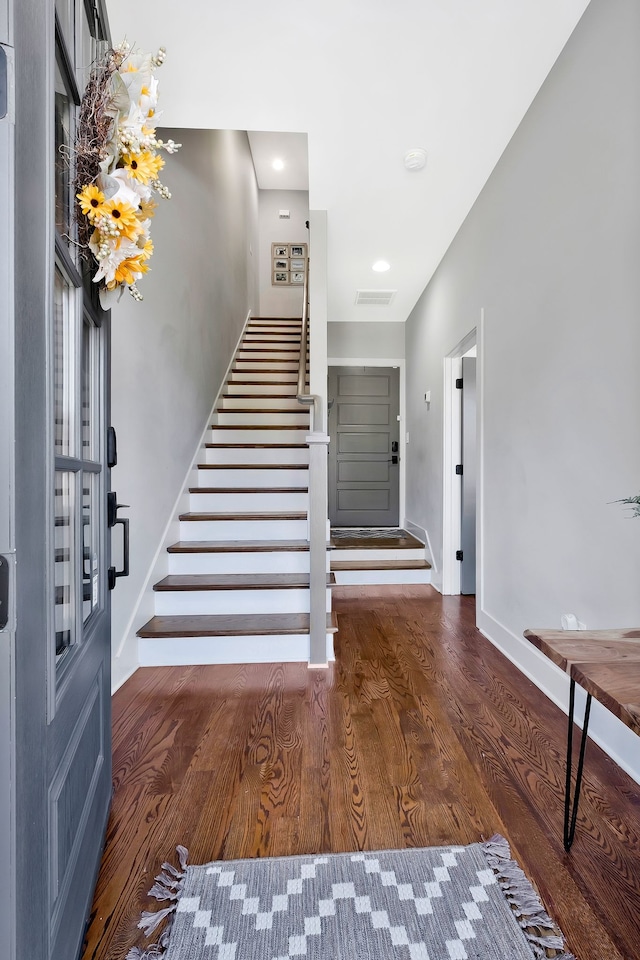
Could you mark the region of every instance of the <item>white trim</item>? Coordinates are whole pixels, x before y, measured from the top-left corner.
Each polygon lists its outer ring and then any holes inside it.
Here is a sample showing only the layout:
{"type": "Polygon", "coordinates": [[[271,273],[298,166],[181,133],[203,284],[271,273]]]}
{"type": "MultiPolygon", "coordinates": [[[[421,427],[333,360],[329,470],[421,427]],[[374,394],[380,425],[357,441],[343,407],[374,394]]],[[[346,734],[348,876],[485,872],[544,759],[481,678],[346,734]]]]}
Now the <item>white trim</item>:
{"type": "Polygon", "coordinates": [[[329,357],[327,361],[327,368],[331,366],[348,367],[352,366],[379,367],[399,367],[399,453],[400,457],[399,488],[399,524],[404,520],[406,505],[406,363],[405,359],[383,358],[355,358],[349,357],[333,358],[329,357]]]}
{"type": "Polygon", "coordinates": [[[118,689],[123,686],[126,681],[132,677],[139,668],[139,665],[133,667],[120,678],[118,680],[115,684],[112,684],[111,693],[112,697],[116,693],[118,689]]]}
{"type": "MultiPolygon", "coordinates": [[[[487,611],[478,607],[476,615],[478,630],[545,695],[566,714],[568,715],[569,677],[523,637],[514,634],[487,611]]],[[[640,785],[640,759],[638,753],[638,736],[594,699],[589,727],[589,737],[602,748],[609,757],[640,785]]],[[[584,690],[576,686],[576,700],[575,715],[576,723],[581,727],[586,697],[584,690]]]]}
{"type": "Polygon", "coordinates": [[[476,610],[482,610],[484,602],[484,495],[485,488],[484,477],[484,387],[485,383],[484,370],[485,353],[484,349],[485,327],[485,310],[482,306],[476,333],[476,484],[476,610]]]}
{"type": "Polygon", "coordinates": [[[178,538],[176,533],[179,513],[183,512],[180,505],[182,500],[189,497],[190,476],[196,467],[207,433],[215,419],[215,414],[222,393],[229,378],[234,361],[252,312],[249,310],[235,347],[215,398],[207,420],[169,516],[158,546],[150,565],[148,574],[140,590],[131,615],[124,631],[113,659],[119,660],[131,635],[135,638],[135,632],[152,614],[154,607],[154,599],[152,585],[168,573],[168,562],[167,547],[178,538]]]}
{"type": "MultiPolygon", "coordinates": [[[[461,450],[461,395],[454,382],[462,376],[462,357],[468,354],[475,346],[477,352],[477,328],[473,328],[453,349],[443,360],[443,483],[442,487],[443,501],[443,538],[442,593],[446,595],[460,595],[460,563],[455,558],[456,550],[460,549],[461,531],[461,484],[455,472],[455,465],[460,462],[461,450]]],[[[477,436],[479,436],[480,421],[477,404],[476,408],[477,436]]],[[[483,386],[480,379],[479,390],[483,386]]],[[[477,486],[481,479],[477,476],[477,486]]],[[[480,501],[480,490],[477,495],[480,501]]],[[[481,324],[483,315],[481,310],[481,324]]]]}
{"type": "Polygon", "coordinates": [[[424,528],[405,517],[403,527],[410,533],[422,542],[425,546],[427,554],[426,559],[431,563],[432,569],[432,575],[438,571],[434,558],[428,531],[424,528]]]}

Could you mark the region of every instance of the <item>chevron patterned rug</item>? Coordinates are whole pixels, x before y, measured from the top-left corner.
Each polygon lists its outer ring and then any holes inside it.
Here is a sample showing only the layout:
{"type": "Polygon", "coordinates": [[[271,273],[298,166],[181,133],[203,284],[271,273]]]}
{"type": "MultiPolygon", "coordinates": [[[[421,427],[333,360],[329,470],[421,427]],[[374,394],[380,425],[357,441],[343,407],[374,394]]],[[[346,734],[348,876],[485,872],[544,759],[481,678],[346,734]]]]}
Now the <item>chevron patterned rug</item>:
{"type": "Polygon", "coordinates": [[[156,944],[146,949],[133,947],[126,960],[299,960],[528,960],[550,957],[575,960],[564,948],[563,939],[525,875],[512,859],[506,839],[496,836],[487,842],[464,846],[216,862],[201,866],[187,866],[187,850],[178,848],[182,870],[165,863],[150,894],[170,906],[144,915],[139,925],[151,937],[167,916],[170,920],[156,944]]]}

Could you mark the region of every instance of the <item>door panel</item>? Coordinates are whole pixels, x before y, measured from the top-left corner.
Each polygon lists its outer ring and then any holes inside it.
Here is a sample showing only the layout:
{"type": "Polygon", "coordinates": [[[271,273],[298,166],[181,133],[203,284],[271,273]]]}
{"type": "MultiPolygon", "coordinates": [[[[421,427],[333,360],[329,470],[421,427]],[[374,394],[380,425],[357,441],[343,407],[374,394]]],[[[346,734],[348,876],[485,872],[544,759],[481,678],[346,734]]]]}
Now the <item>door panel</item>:
{"type": "MultiPolygon", "coordinates": [[[[0,862],[4,867],[4,891],[0,899],[0,930],[2,934],[3,951],[10,960],[15,960],[15,832],[13,825],[15,806],[15,754],[14,687],[13,670],[15,643],[13,591],[15,582],[14,469],[14,359],[13,333],[14,313],[13,295],[14,139],[13,105],[8,95],[6,105],[0,107],[0,150],[0,285],[0,420],[0,832],[0,862]]],[[[13,55],[13,41],[9,0],[0,0],[0,69],[9,71],[13,55]]]]}
{"type": "Polygon", "coordinates": [[[16,901],[12,908],[16,931],[15,960],[75,960],[79,953],[100,859],[111,794],[110,739],[110,610],[107,576],[109,561],[106,513],[109,473],[106,463],[106,436],[109,411],[109,317],[96,309],[93,290],[86,282],[73,238],[73,172],[63,148],[73,143],[79,98],[79,68],[75,61],[88,46],[74,32],[88,17],[84,0],[64,0],[57,4],[60,18],[57,25],[54,0],[21,0],[13,7],[16,38],[16,191],[20,208],[15,219],[15,495],[16,597],[15,674],[9,687],[15,703],[15,774],[16,901]]]}
{"type": "Polygon", "coordinates": [[[399,372],[397,368],[363,368],[342,367],[331,368],[329,376],[329,398],[334,401],[329,416],[330,445],[329,452],[329,509],[331,523],[335,526],[397,526],[399,521],[399,469],[397,453],[399,437],[399,372]]]}

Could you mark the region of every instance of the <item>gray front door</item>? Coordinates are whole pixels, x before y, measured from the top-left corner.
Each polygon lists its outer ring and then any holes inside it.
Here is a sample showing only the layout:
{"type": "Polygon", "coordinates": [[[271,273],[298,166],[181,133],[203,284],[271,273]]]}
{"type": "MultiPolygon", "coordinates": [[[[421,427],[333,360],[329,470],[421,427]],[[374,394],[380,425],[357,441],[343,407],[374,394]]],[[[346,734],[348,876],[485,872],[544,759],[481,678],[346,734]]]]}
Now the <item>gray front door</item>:
{"type": "Polygon", "coordinates": [[[332,367],[329,374],[328,397],[332,404],[329,416],[329,431],[331,438],[329,450],[329,512],[331,524],[335,526],[397,527],[399,522],[399,368],[367,367],[332,367]]]}
{"type": "Polygon", "coordinates": [[[103,29],[93,1],[13,0],[10,43],[15,46],[15,141],[8,164],[0,165],[0,194],[13,173],[15,185],[7,208],[14,227],[2,237],[11,259],[9,310],[0,301],[0,335],[10,348],[0,347],[0,379],[12,387],[4,392],[0,438],[0,551],[9,560],[11,615],[1,646],[10,650],[10,673],[0,667],[2,710],[0,765],[6,754],[12,772],[8,825],[0,795],[3,865],[11,874],[3,896],[10,906],[2,934],[3,954],[12,960],[75,960],[80,951],[100,857],[111,792],[110,735],[110,614],[108,574],[106,427],[108,415],[108,317],[100,311],[74,244],[72,146],[80,96],[103,29]],[[7,456],[7,436],[15,443],[7,456]],[[6,847],[15,855],[4,859],[6,847]]]}

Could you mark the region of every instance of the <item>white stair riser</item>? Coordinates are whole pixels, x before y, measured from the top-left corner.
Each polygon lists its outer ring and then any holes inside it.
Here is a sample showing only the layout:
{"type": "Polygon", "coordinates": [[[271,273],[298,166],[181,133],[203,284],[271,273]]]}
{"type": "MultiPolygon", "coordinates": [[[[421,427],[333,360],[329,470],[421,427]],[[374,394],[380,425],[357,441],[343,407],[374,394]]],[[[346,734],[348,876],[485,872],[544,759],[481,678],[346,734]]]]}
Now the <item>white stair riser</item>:
{"type": "Polygon", "coordinates": [[[252,492],[243,493],[239,491],[231,493],[191,493],[189,497],[190,505],[190,512],[200,513],[207,512],[237,512],[239,519],[242,513],[251,513],[261,511],[306,511],[308,506],[308,493],[303,491],[292,493],[277,493],[266,491],[258,493],[252,492]]]}
{"type": "Polygon", "coordinates": [[[216,416],[217,424],[239,425],[243,424],[252,425],[292,425],[309,426],[309,414],[304,412],[279,413],[267,412],[243,412],[233,413],[225,411],[219,411],[216,416]]]}
{"type": "Polygon", "coordinates": [[[285,394],[289,397],[295,397],[297,390],[297,381],[288,383],[275,382],[269,383],[239,383],[235,381],[227,382],[225,391],[233,395],[244,394],[261,395],[265,394],[276,395],[285,394]]]}
{"type": "MultiPolygon", "coordinates": [[[[177,666],[198,664],[309,662],[309,634],[286,635],[211,637],[185,637],[166,639],[152,639],[140,638],[138,642],[139,662],[141,666],[177,666]]],[[[333,660],[333,634],[326,634],[327,661],[333,660]]]]}
{"type": "Polygon", "coordinates": [[[219,446],[214,448],[205,448],[205,455],[200,462],[214,464],[253,464],[257,465],[264,464],[309,464],[309,452],[308,447],[283,447],[273,446],[244,448],[240,447],[227,447],[219,446]]]}
{"type": "Polygon", "coordinates": [[[426,584],[431,582],[431,570],[358,570],[334,571],[336,585],[395,584],[426,584]]]}
{"type": "Polygon", "coordinates": [[[234,540],[273,540],[306,539],[308,534],[307,519],[295,520],[214,520],[180,521],[180,539],[184,541],[234,540]]]}
{"type": "Polygon", "coordinates": [[[275,487],[308,487],[309,469],[296,469],[292,470],[282,469],[219,469],[198,469],[197,474],[197,487],[261,487],[267,489],[275,487]]]}
{"type": "Polygon", "coordinates": [[[258,347],[251,349],[243,349],[241,346],[236,355],[236,361],[257,361],[261,363],[267,361],[282,361],[299,363],[299,350],[289,350],[284,349],[280,350],[267,348],[265,351],[258,347]]]}
{"type": "Polygon", "coordinates": [[[245,333],[243,340],[243,345],[250,345],[254,344],[263,345],[266,341],[277,346],[299,346],[301,338],[300,333],[283,333],[265,330],[245,333]]]}
{"type": "MultiPolygon", "coordinates": [[[[188,591],[156,591],[154,595],[155,603],[156,616],[229,615],[239,614],[302,613],[309,613],[310,598],[308,588],[293,589],[188,591]]],[[[330,596],[327,590],[326,609],[330,612],[330,596]]]]}
{"type": "Polygon", "coordinates": [[[218,430],[213,426],[207,437],[207,442],[216,443],[226,442],[233,443],[305,443],[310,430],[304,428],[293,430],[266,430],[261,428],[236,430],[230,429],[218,430]]]}
{"type": "Polygon", "coordinates": [[[296,385],[298,380],[297,371],[286,371],[276,372],[257,370],[256,372],[235,370],[230,375],[229,382],[234,383],[244,383],[247,381],[257,381],[260,383],[289,384],[296,385]]]}
{"type": "Polygon", "coordinates": [[[273,360],[267,363],[254,360],[248,362],[246,358],[242,358],[237,360],[234,366],[238,372],[251,371],[257,370],[261,373],[264,366],[265,372],[274,373],[280,372],[287,373],[295,373],[297,378],[298,369],[299,365],[298,360],[273,360]]]}
{"type": "Polygon", "coordinates": [[[274,552],[200,553],[191,553],[169,554],[169,573],[179,575],[218,574],[295,573],[309,573],[309,551],[276,551],[274,552]]]}
{"type": "Polygon", "coordinates": [[[285,409],[297,412],[304,412],[305,408],[298,401],[295,395],[288,396],[284,397],[280,396],[272,396],[268,397],[260,396],[254,396],[248,397],[231,395],[220,398],[222,408],[245,408],[253,410],[257,409],[268,411],[285,409]]]}
{"type": "Polygon", "coordinates": [[[334,548],[332,551],[332,559],[336,561],[380,561],[393,560],[402,561],[425,560],[425,549],[423,548],[392,550],[361,549],[340,549],[334,548]]]}

